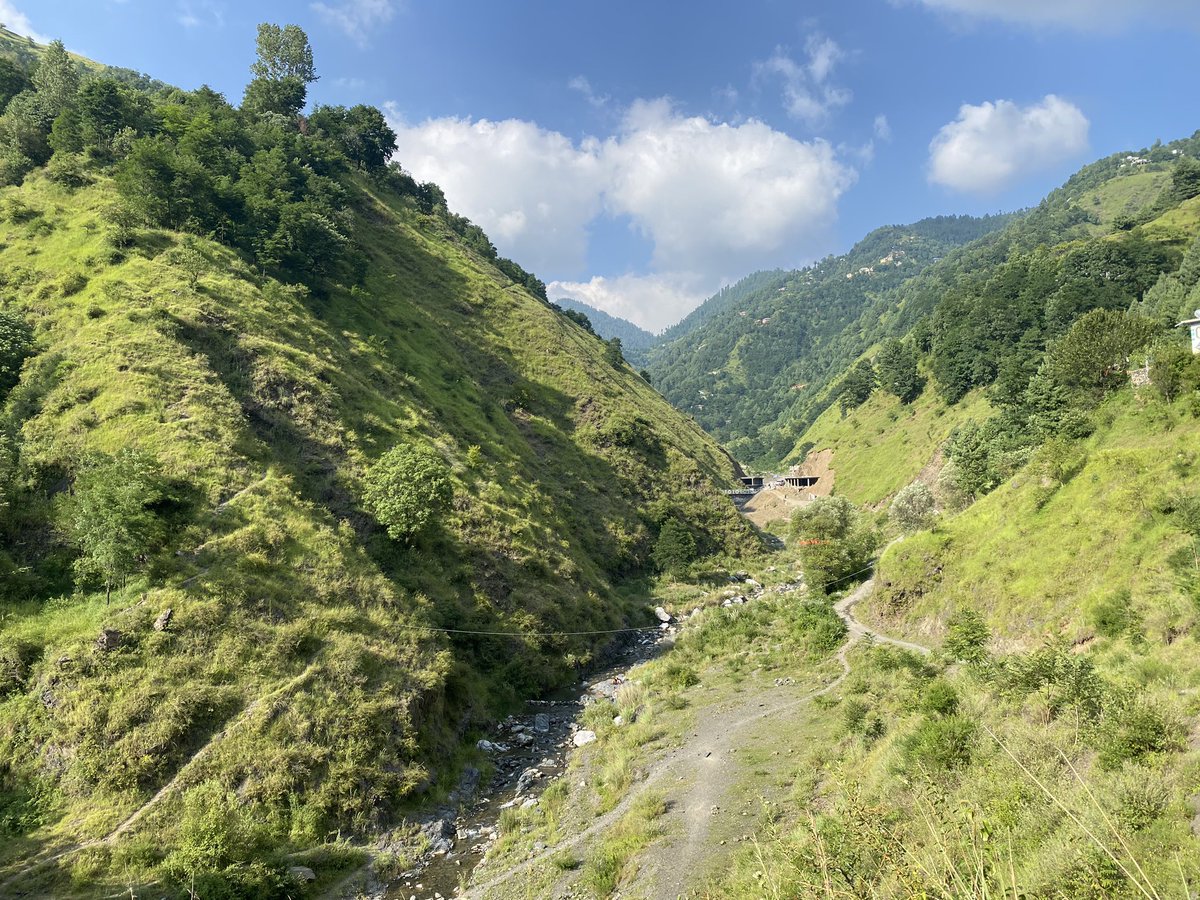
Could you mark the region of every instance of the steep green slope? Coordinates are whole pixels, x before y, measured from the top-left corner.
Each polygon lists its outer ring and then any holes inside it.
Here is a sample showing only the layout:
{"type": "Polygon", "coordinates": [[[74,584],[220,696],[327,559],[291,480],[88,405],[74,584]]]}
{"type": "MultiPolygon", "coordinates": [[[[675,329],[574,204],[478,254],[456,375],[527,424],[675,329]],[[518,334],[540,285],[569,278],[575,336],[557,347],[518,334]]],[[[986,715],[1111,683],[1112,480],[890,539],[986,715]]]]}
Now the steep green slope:
{"type": "MultiPolygon", "coordinates": [[[[636,585],[654,570],[651,550],[665,521],[683,523],[703,555],[750,550],[758,544],[719,489],[732,481],[733,464],[719,447],[589,334],[534,295],[537,280],[497,255],[480,230],[445,210],[436,187],[340,155],[356,147],[320,137],[346,111],[312,115],[307,136],[279,112],[254,117],[203,91],[160,95],[120,146],[68,131],[50,164],[0,192],[0,533],[0,895],[92,895],[157,880],[169,891],[257,897],[294,890],[278,880],[285,853],[314,850],[334,836],[372,836],[453,787],[476,730],[514,702],[570,678],[611,635],[596,632],[652,622],[636,585]],[[428,450],[449,479],[451,498],[427,530],[393,541],[364,502],[379,459],[395,447],[428,450]],[[123,477],[96,494],[103,473],[140,467],[155,488],[135,500],[134,518],[98,531],[97,495],[122,504],[136,485],[123,477]],[[194,164],[194,153],[210,154],[214,169],[194,164]]],[[[317,867],[327,881],[352,854],[338,843],[317,867]]]]}
{"type": "MultiPolygon", "coordinates": [[[[0,201],[26,220],[4,227],[2,260],[10,303],[34,321],[38,344],[6,406],[26,486],[27,521],[15,522],[17,572],[29,571],[33,552],[51,552],[10,596],[0,638],[15,667],[0,710],[8,872],[34,853],[73,838],[102,836],[160,787],[181,775],[188,788],[210,779],[238,790],[278,820],[272,839],[304,846],[333,828],[372,829],[388,821],[402,801],[455,774],[446,760],[462,734],[510,700],[553,683],[589,653],[589,639],[537,635],[618,627],[635,615],[611,590],[616,577],[645,570],[656,525],[674,516],[690,523],[709,552],[744,545],[747,533],[713,485],[732,473],[720,451],[627,368],[609,365],[599,342],[453,244],[436,223],[362,182],[356,189],[357,234],[371,261],[363,285],[320,299],[258,275],[227,248],[165,232],[145,232],[127,256],[109,250],[97,214],[112,197],[103,182],[73,194],[36,176],[0,201]],[[156,457],[172,487],[171,529],[144,572],[116,591],[109,607],[101,593],[64,594],[63,567],[75,552],[44,525],[29,530],[87,453],[133,446],[156,457]],[[408,549],[388,539],[361,510],[362,479],[368,462],[398,442],[433,446],[453,471],[455,501],[435,532],[408,549]],[[515,633],[512,638],[437,636],[426,626],[515,633]],[[120,647],[104,652],[94,642],[103,627],[120,631],[120,647]],[[229,731],[197,766],[187,761],[225,728],[229,731]],[[166,607],[175,613],[166,632],[149,627],[166,607]]],[[[182,790],[143,823],[159,829],[177,818],[182,790]]],[[[153,842],[163,852],[173,844],[168,826],[153,842]]]]}
{"type": "MultiPolygon", "coordinates": [[[[835,473],[834,490],[858,504],[879,504],[914,480],[934,459],[940,447],[958,425],[972,418],[986,416],[989,407],[980,396],[951,405],[928,391],[911,404],[902,404],[897,397],[877,390],[866,403],[843,416],[836,405],[829,407],[804,434],[801,445],[812,452],[828,449],[833,451],[829,464],[835,473]]],[[[936,472],[930,470],[930,480],[936,479],[936,472]]]]}
{"type": "Polygon", "coordinates": [[[556,306],[585,315],[595,334],[605,340],[620,339],[624,355],[631,365],[639,367],[645,363],[646,353],[656,342],[656,337],[649,332],[624,319],[617,317],[584,303],[568,298],[558,298],[554,301],[556,306]]]}
{"type": "Polygon", "coordinates": [[[795,446],[797,434],[825,408],[822,399],[827,382],[873,343],[891,304],[884,300],[889,291],[917,274],[956,246],[1002,226],[1009,217],[943,217],[908,225],[876,229],[847,254],[795,272],[761,273],[711,300],[694,314],[696,322],[681,334],[664,333],[665,342],[651,352],[650,372],[654,382],[677,407],[689,413],[746,462],[776,463],[795,446]]]}
{"type": "Polygon", "coordinates": [[[1063,447],[1046,447],[1011,480],[935,530],[914,535],[891,548],[880,564],[880,585],[871,607],[896,627],[931,636],[942,634],[948,616],[966,607],[980,612],[994,633],[1007,643],[1035,644],[1048,634],[1081,643],[1108,626],[1112,603],[1154,643],[1168,645],[1194,630],[1197,611],[1194,604],[1195,575],[1190,540],[1180,516],[1180,499],[1195,495],[1200,423],[1192,413],[1194,397],[1168,404],[1148,392],[1129,389],[1114,396],[1099,412],[1100,426],[1094,436],[1070,448],[1065,467],[1059,460],[1063,447]]]}

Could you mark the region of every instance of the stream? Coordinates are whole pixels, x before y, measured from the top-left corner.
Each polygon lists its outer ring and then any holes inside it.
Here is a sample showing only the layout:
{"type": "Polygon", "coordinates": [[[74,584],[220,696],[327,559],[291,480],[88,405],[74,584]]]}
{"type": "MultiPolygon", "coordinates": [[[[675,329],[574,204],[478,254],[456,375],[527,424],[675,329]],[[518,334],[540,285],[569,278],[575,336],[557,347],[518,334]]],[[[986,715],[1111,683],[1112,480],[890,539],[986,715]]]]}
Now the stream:
{"type": "Polygon", "coordinates": [[[450,801],[458,806],[444,808],[421,829],[430,840],[431,850],[417,866],[385,885],[376,884],[367,895],[388,900],[436,900],[455,897],[498,836],[498,822],[503,809],[536,805],[538,795],[556,778],[564,774],[567,755],[587,734],[579,732],[579,717],[587,704],[612,699],[630,668],[655,656],[678,635],[678,623],[665,624],[658,630],[635,633],[616,650],[605,667],[595,670],[584,680],[545,699],[528,701],[522,713],[503,720],[478,745],[489,757],[496,771],[486,785],[479,787],[479,770],[469,769],[450,801]]]}

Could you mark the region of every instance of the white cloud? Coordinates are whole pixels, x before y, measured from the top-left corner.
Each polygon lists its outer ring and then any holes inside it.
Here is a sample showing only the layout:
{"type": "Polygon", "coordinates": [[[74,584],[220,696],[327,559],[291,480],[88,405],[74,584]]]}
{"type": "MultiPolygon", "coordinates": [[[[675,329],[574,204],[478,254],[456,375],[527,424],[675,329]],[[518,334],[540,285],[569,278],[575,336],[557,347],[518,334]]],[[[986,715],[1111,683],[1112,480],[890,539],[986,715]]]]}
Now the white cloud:
{"type": "Polygon", "coordinates": [[[9,0],[0,0],[0,22],[11,31],[28,37],[39,43],[48,44],[51,39],[41,34],[34,29],[27,15],[22,12],[9,0]]]}
{"type": "Polygon", "coordinates": [[[1076,106],[1052,94],[1035,104],[1023,108],[1008,100],[961,105],[957,120],[943,126],[930,144],[929,180],[961,191],[992,192],[1003,189],[1022,176],[1046,169],[1081,153],[1087,146],[1089,121],[1076,106]]]}
{"type": "Polygon", "coordinates": [[[892,133],[889,121],[885,115],[879,114],[874,118],[873,127],[874,138],[884,141],[890,141],[892,137],[892,133]]]}
{"type": "Polygon", "coordinates": [[[589,281],[553,281],[547,287],[550,299],[572,298],[629,321],[655,333],[678,321],[721,286],[708,280],[685,274],[667,273],[645,275],[627,274],[609,278],[594,275],[589,281]]]}
{"type": "Polygon", "coordinates": [[[395,0],[343,0],[336,3],[313,2],[310,6],[324,21],[340,29],[349,37],[361,46],[366,46],[372,31],[376,28],[385,24],[395,16],[395,0]]]}
{"type": "Polygon", "coordinates": [[[610,99],[608,95],[600,95],[596,94],[587,78],[583,76],[576,76],[568,81],[568,88],[581,94],[587,101],[590,105],[596,108],[602,108],[606,106],[610,99]]]}
{"type": "Polygon", "coordinates": [[[678,115],[666,100],[635,102],[628,112],[621,132],[604,143],[604,155],[612,174],[605,200],[613,212],[630,216],[641,232],[654,242],[654,263],[660,270],[698,272],[716,276],[737,275],[788,252],[794,260],[822,243],[835,216],[837,199],[854,181],[854,173],[838,161],[831,146],[823,140],[801,142],[754,119],[736,126],[678,115]]]}
{"type": "Polygon", "coordinates": [[[398,148],[395,158],[419,180],[436,182],[445,192],[451,208],[480,225],[503,252],[534,272],[581,270],[587,259],[587,224],[600,212],[604,175],[598,145],[594,140],[577,146],[561,133],[544,130],[531,122],[518,120],[492,121],[443,118],[412,125],[393,119],[398,148]]]}
{"type": "Polygon", "coordinates": [[[1200,24],[1200,8],[1194,0],[1154,0],[1140,3],[1129,0],[915,0],[929,8],[968,18],[997,19],[1015,24],[1073,28],[1089,31],[1113,31],[1149,20],[1160,23],[1183,22],[1194,26],[1200,24]]]}
{"type": "Polygon", "coordinates": [[[206,24],[221,28],[224,24],[224,8],[211,0],[180,0],[177,5],[177,21],[186,28],[195,28],[206,24]]]}
{"type": "Polygon", "coordinates": [[[782,47],[778,47],[770,58],[754,65],[755,80],[782,80],[784,106],[790,116],[815,127],[822,124],[833,110],[849,103],[852,98],[850,90],[830,84],[829,78],[837,64],[845,55],[837,43],[830,38],[815,33],[806,40],[806,61],[802,64],[792,59],[782,47]]]}
{"type": "Polygon", "coordinates": [[[673,321],[726,282],[758,267],[799,263],[827,252],[839,197],[853,182],[856,172],[839,161],[832,147],[822,140],[799,141],[754,119],[735,125],[682,115],[666,100],[634,102],[616,133],[602,142],[591,137],[578,142],[523,120],[436,119],[410,126],[389,110],[398,145],[396,159],[419,180],[437,182],[445,192],[450,206],[482,226],[503,253],[544,277],[559,278],[557,290],[656,328],[673,321]],[[625,218],[653,244],[653,273],[575,281],[587,264],[588,225],[602,213],[625,218]]]}

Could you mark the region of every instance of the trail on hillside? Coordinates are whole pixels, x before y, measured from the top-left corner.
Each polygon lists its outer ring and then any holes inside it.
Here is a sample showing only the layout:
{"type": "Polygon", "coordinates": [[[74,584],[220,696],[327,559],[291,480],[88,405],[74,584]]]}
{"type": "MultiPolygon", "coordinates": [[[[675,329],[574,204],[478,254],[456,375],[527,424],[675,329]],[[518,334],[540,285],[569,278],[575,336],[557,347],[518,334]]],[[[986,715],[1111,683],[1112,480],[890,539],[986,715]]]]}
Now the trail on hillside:
{"type": "Polygon", "coordinates": [[[192,773],[230,733],[246,722],[263,704],[285,695],[300,687],[311,678],[315,670],[316,660],[312,659],[303,672],[282,685],[258,697],[249,704],[221,730],[215,734],[184,763],[164,786],[103,837],[80,842],[61,849],[51,855],[28,860],[29,864],[0,883],[0,896],[6,896],[6,891],[49,866],[90,847],[114,844],[121,836],[129,831],[164,800],[187,787],[192,773]]]}
{"type": "Polygon", "coordinates": [[[511,879],[612,827],[648,789],[664,784],[669,814],[682,816],[682,832],[676,839],[660,842],[647,852],[644,872],[633,894],[654,897],[680,897],[701,870],[712,849],[707,838],[715,817],[724,809],[726,795],[733,784],[737,753],[754,745],[743,744],[745,728],[765,718],[785,714],[837,689],[851,672],[848,653],[862,639],[927,655],[931,648],[881,634],[853,617],[853,607],[870,594],[874,586],[873,576],[833,606],[847,628],[847,637],[834,655],[843,671],[822,687],[796,696],[792,691],[781,697],[781,687],[773,686],[740,698],[736,704],[716,711],[698,722],[693,738],[686,746],[672,750],[649,766],[643,779],[635,785],[615,808],[596,819],[584,830],[471,887],[459,897],[481,900],[511,879]]]}

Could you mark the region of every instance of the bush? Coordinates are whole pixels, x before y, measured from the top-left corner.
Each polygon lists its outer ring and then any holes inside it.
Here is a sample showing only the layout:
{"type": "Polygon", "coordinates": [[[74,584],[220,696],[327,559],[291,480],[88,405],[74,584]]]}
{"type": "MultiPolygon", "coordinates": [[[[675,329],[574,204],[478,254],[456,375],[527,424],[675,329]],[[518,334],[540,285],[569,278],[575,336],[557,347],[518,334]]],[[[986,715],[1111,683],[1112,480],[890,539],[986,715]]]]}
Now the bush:
{"type": "Polygon", "coordinates": [[[935,508],[935,500],[932,492],[928,486],[920,482],[916,482],[905,487],[898,492],[891,505],[889,512],[892,521],[903,531],[914,531],[926,528],[933,519],[935,508]]]}
{"type": "Polygon", "coordinates": [[[1106,595],[1095,602],[1089,612],[1089,619],[1096,630],[1101,636],[1113,639],[1120,637],[1138,623],[1138,617],[1131,604],[1131,593],[1126,587],[1106,595]]]}
{"type": "Polygon", "coordinates": [[[652,554],[655,562],[661,571],[676,575],[682,574],[697,557],[697,545],[694,537],[685,525],[676,519],[672,518],[667,520],[663,525],[652,554]]]}
{"type": "Polygon", "coordinates": [[[0,310],[0,401],[4,398],[12,387],[16,385],[23,362],[31,354],[33,343],[32,333],[24,319],[13,313],[0,310]]]}
{"type": "Polygon", "coordinates": [[[834,496],[821,498],[793,513],[791,524],[792,537],[800,544],[801,557],[810,588],[817,591],[824,591],[835,586],[842,586],[856,575],[863,574],[870,566],[873,552],[878,542],[878,535],[864,522],[857,508],[845,497],[834,496]]]}
{"type": "Polygon", "coordinates": [[[946,717],[925,719],[903,742],[901,748],[904,768],[909,771],[923,771],[931,774],[963,768],[970,762],[976,730],[975,722],[958,715],[951,715],[946,717]]]}
{"type": "Polygon", "coordinates": [[[387,531],[391,538],[407,542],[427,527],[438,513],[449,507],[453,494],[449,470],[442,458],[433,450],[412,445],[398,445],[383,455],[368,471],[364,488],[364,503],[368,510],[387,531]]]}
{"type": "Polygon", "coordinates": [[[847,730],[852,733],[859,733],[865,728],[867,716],[870,710],[869,704],[862,700],[855,697],[844,701],[842,712],[842,721],[847,730]]]}
{"type": "Polygon", "coordinates": [[[980,614],[975,609],[965,608],[954,613],[950,618],[947,625],[947,632],[942,647],[943,652],[952,659],[969,662],[980,662],[986,655],[985,647],[990,637],[990,632],[980,614]]]}
{"type": "Polygon", "coordinates": [[[1127,762],[1137,762],[1151,754],[1180,750],[1183,746],[1183,728],[1180,723],[1158,706],[1142,697],[1132,696],[1112,705],[1105,713],[1098,731],[1098,761],[1103,769],[1116,770],[1127,762]]]}
{"type": "Polygon", "coordinates": [[[920,708],[925,712],[938,715],[949,716],[957,712],[959,704],[957,693],[953,686],[941,679],[936,679],[926,685],[920,696],[920,708]]]}
{"type": "Polygon", "coordinates": [[[209,781],[189,790],[184,796],[184,807],[179,824],[179,844],[164,860],[163,870],[169,880],[199,897],[234,900],[257,898],[287,897],[291,887],[285,873],[254,859],[263,846],[267,836],[264,828],[255,822],[233,792],[227,791],[219,783],[209,781]]]}

